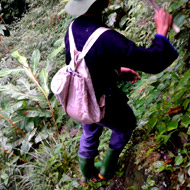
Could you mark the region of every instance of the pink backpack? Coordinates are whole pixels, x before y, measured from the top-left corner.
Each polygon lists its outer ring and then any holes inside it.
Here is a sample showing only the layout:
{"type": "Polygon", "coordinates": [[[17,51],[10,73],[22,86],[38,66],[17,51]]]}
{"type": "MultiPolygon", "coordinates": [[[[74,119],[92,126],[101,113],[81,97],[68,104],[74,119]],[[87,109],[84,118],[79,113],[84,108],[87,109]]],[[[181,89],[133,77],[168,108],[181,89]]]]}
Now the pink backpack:
{"type": "Polygon", "coordinates": [[[105,94],[100,98],[99,102],[97,102],[92,82],[91,77],[85,62],[84,58],[90,49],[101,34],[110,29],[102,27],[98,28],[89,38],[85,44],[81,52],[76,49],[72,32],[72,23],[69,28],[69,35],[70,49],[71,59],[70,64],[60,69],[53,78],[51,84],[51,89],[54,94],[62,105],[66,114],[75,120],[86,124],[90,124],[99,122],[104,117],[105,111],[105,94]]]}

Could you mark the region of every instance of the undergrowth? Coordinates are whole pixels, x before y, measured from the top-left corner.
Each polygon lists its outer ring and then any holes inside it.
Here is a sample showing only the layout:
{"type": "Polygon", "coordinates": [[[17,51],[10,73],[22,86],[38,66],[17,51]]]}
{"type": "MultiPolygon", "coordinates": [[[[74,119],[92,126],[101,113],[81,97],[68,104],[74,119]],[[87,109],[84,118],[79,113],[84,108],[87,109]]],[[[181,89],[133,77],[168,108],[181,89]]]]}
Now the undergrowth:
{"type": "MultiPolygon", "coordinates": [[[[27,14],[20,20],[12,24],[10,37],[1,36],[0,61],[0,134],[0,189],[88,189],[109,188],[114,182],[105,182],[89,183],[89,187],[81,187],[77,155],[79,141],[82,131],[80,125],[65,115],[49,88],[50,81],[54,73],[65,64],[64,51],[64,37],[66,30],[73,18],[65,14],[64,8],[65,2],[60,0],[54,1],[50,0],[46,1],[36,0],[30,2],[30,8],[27,14]]],[[[184,190],[189,189],[190,166],[189,153],[190,119],[190,98],[189,91],[190,73],[189,69],[190,59],[189,47],[190,35],[190,3],[186,0],[170,1],[159,1],[159,5],[163,6],[174,15],[174,22],[182,29],[178,35],[172,29],[168,37],[180,54],[179,58],[166,70],[156,75],[149,75],[141,73],[142,80],[134,85],[122,81],[118,84],[130,99],[129,103],[133,109],[138,120],[138,126],[134,132],[132,140],[126,147],[121,156],[121,168],[117,173],[118,177],[125,176],[126,162],[125,158],[131,154],[135,155],[135,162],[137,169],[145,171],[146,180],[141,188],[156,190],[160,188],[184,190]]],[[[104,20],[108,25],[143,47],[149,47],[154,36],[155,30],[153,19],[153,9],[146,0],[136,1],[132,0],[122,1],[112,1],[109,7],[104,14],[104,20]]],[[[104,129],[99,148],[100,154],[95,160],[103,160],[108,144],[111,131],[104,129]]],[[[125,187],[125,182],[121,185],[125,187]]],[[[132,187],[125,188],[132,189],[132,187]]]]}

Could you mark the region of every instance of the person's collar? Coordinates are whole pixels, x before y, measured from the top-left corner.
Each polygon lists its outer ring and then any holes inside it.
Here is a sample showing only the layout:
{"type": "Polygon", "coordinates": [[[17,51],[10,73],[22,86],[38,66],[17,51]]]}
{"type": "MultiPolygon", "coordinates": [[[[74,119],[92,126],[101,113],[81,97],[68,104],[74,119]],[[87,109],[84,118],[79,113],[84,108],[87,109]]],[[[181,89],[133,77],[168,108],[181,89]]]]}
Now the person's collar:
{"type": "Polygon", "coordinates": [[[84,16],[88,16],[100,18],[102,16],[100,12],[100,14],[90,13],[86,13],[82,15],[84,16]]]}
{"type": "Polygon", "coordinates": [[[101,21],[102,23],[102,15],[100,14],[88,13],[86,13],[81,16],[84,17],[94,20],[101,21]]]}

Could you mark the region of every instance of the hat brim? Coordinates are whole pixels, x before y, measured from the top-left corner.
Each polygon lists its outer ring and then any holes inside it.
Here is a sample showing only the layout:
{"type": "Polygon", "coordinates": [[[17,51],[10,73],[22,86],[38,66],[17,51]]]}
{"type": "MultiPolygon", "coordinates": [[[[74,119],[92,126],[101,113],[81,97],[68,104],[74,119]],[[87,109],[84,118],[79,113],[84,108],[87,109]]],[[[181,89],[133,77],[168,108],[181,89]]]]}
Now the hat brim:
{"type": "Polygon", "coordinates": [[[66,13],[73,16],[79,16],[87,12],[90,7],[96,0],[71,0],[66,4],[65,9],[66,13]]]}

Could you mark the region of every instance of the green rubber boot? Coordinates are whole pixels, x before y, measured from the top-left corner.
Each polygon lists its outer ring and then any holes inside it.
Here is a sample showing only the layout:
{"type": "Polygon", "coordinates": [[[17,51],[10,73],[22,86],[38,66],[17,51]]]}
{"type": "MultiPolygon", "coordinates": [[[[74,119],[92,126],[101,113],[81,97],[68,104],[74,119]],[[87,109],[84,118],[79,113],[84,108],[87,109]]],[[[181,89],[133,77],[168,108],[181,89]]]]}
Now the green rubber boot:
{"type": "Polygon", "coordinates": [[[91,159],[79,157],[80,168],[82,175],[82,181],[83,185],[87,185],[88,181],[93,177],[97,176],[98,172],[95,167],[94,164],[94,159],[91,159]]]}
{"type": "Polygon", "coordinates": [[[104,180],[107,179],[111,179],[114,175],[118,165],[118,159],[120,154],[122,150],[121,149],[117,150],[112,149],[108,149],[107,153],[106,154],[105,158],[101,167],[100,172],[98,176],[99,176],[99,178],[104,180]]]}

